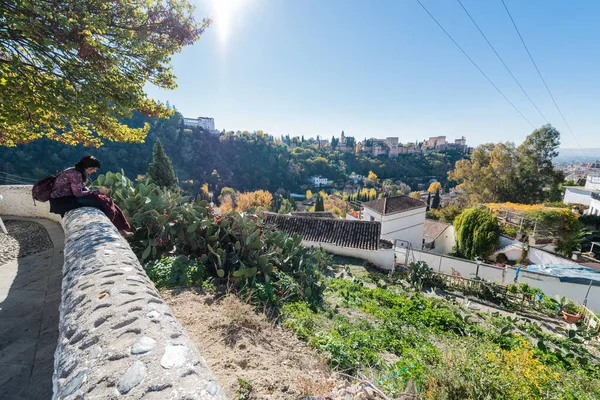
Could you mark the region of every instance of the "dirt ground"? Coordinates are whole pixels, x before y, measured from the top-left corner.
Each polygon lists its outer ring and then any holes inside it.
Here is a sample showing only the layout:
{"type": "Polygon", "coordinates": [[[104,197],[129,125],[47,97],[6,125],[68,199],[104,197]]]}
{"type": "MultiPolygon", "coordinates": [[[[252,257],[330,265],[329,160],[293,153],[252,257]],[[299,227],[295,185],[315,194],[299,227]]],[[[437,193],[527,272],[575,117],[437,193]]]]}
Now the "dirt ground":
{"type": "Polygon", "coordinates": [[[232,399],[265,399],[269,400],[298,399],[308,396],[318,396],[334,392],[344,387],[345,383],[343,379],[330,373],[325,364],[316,354],[290,332],[269,323],[264,316],[257,315],[249,305],[245,304],[233,296],[218,298],[211,294],[201,293],[191,290],[173,290],[160,293],[174,311],[177,320],[184,326],[192,340],[200,350],[228,397],[232,399]]]}

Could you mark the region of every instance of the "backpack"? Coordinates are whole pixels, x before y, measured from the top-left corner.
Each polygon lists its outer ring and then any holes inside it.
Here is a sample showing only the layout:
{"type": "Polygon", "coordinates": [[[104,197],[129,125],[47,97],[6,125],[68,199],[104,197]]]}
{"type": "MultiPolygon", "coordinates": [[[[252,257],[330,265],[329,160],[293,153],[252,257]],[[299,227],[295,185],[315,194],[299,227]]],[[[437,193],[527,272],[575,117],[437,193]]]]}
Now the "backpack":
{"type": "Polygon", "coordinates": [[[46,202],[50,199],[50,196],[57,176],[50,175],[41,179],[34,184],[32,190],[32,196],[35,206],[35,201],[46,202]]]}

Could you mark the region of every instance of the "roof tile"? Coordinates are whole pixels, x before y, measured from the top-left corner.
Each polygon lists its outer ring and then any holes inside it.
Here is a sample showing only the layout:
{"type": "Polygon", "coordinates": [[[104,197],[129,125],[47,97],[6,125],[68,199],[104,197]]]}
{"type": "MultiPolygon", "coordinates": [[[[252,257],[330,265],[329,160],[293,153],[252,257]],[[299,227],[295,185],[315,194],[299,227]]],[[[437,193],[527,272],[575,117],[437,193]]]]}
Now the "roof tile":
{"type": "Polygon", "coordinates": [[[319,218],[289,216],[276,214],[264,214],[264,224],[273,226],[278,230],[301,236],[303,240],[333,244],[338,246],[362,249],[365,250],[378,250],[381,227],[379,222],[345,220],[341,219],[319,218]]]}
{"type": "Polygon", "coordinates": [[[389,215],[412,209],[426,207],[425,203],[407,196],[402,195],[393,197],[377,199],[363,203],[364,207],[371,209],[382,215],[389,215]]]}

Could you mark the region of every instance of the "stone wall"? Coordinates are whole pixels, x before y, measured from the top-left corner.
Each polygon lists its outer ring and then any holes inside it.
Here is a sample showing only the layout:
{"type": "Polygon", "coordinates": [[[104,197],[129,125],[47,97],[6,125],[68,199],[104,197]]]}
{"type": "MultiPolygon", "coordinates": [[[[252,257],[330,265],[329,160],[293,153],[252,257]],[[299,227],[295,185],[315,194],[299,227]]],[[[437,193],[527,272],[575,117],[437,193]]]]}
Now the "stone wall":
{"type": "Polygon", "coordinates": [[[57,214],[53,214],[49,212],[50,207],[49,202],[43,203],[37,202],[34,204],[31,193],[32,185],[0,185],[0,195],[4,198],[0,203],[0,216],[15,216],[37,218],[43,218],[62,223],[61,217],[57,214]]]}
{"type": "Polygon", "coordinates": [[[54,399],[204,399],[225,400],[224,394],[201,356],[156,290],[129,246],[110,222],[98,209],[81,208],[70,212],[65,217],[65,262],[63,270],[62,297],[60,311],[59,342],[55,354],[54,399]]]}

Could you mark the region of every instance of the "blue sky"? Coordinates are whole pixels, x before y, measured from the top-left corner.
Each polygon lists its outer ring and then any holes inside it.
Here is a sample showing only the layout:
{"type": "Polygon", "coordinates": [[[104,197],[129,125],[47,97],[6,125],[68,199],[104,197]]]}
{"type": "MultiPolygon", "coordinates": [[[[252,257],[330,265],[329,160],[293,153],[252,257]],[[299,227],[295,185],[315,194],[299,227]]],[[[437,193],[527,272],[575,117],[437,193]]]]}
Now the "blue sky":
{"type": "MultiPolygon", "coordinates": [[[[418,4],[416,0],[204,0],[195,0],[197,17],[210,17],[215,21],[197,43],[173,57],[173,63],[179,86],[175,91],[163,91],[151,86],[145,88],[151,97],[174,104],[186,117],[214,116],[217,129],[236,130],[263,130],[274,135],[337,136],[343,131],[358,138],[396,136],[405,142],[444,134],[450,139],[465,135],[470,145],[500,141],[521,142],[533,129],[501,96],[470,63],[418,4]]],[[[600,24],[600,1],[505,0],[531,52],[581,146],[600,147],[600,24]]],[[[552,124],[562,132],[562,147],[578,147],[557,111],[530,61],[500,0],[462,0],[465,6],[531,97],[552,124]]],[[[457,0],[420,0],[492,80],[536,127],[546,123],[514,82],[462,9],[457,0]]]]}

